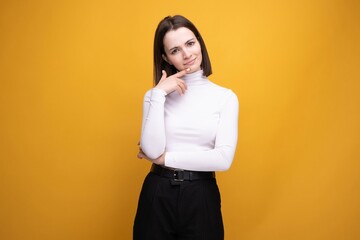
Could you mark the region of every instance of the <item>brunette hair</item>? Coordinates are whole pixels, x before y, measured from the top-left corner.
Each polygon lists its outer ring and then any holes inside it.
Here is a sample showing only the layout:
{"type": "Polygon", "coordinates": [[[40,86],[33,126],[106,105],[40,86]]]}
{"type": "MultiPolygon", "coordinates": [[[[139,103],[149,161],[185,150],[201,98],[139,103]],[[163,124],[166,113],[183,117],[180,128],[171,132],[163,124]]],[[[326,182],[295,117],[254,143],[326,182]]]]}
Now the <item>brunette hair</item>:
{"type": "Polygon", "coordinates": [[[192,31],[199,42],[201,47],[202,59],[201,68],[202,66],[203,73],[206,77],[212,74],[212,70],[210,61],[205,44],[199,32],[193,23],[184,17],[179,15],[165,17],[158,25],[155,33],[154,44],[154,81],[156,85],[158,83],[162,75],[162,70],[165,70],[168,76],[174,74],[179,71],[173,66],[169,64],[163,59],[162,55],[165,54],[163,40],[166,33],[171,30],[175,30],[179,28],[183,27],[187,28],[192,31]]]}

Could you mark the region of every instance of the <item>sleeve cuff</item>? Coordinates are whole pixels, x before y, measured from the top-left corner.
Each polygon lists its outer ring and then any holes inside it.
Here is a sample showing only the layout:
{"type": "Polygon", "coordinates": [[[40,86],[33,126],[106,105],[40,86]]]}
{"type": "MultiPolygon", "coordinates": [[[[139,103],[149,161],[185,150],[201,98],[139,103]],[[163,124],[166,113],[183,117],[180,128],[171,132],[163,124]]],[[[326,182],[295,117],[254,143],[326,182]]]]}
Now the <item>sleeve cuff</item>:
{"type": "Polygon", "coordinates": [[[166,96],[167,94],[164,90],[154,87],[152,90],[153,95],[154,93],[158,95],[166,96]]]}

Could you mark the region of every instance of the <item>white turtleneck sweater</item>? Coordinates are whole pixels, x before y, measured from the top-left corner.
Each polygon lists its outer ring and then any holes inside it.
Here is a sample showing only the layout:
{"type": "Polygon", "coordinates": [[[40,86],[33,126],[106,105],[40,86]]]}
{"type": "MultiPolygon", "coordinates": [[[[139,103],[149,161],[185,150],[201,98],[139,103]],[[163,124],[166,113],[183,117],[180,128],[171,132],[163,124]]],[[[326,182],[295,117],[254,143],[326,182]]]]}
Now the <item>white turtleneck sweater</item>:
{"type": "Polygon", "coordinates": [[[207,77],[203,76],[203,71],[202,70],[185,75],[182,79],[186,82],[187,90],[183,96],[175,91],[167,95],[165,91],[155,88],[151,89],[147,91],[144,98],[141,140],[141,147],[144,153],[151,159],[155,159],[165,153],[165,166],[178,169],[201,171],[223,171],[230,168],[234,156],[237,142],[238,124],[238,112],[239,108],[237,96],[231,90],[219,86],[211,82],[207,77]]]}

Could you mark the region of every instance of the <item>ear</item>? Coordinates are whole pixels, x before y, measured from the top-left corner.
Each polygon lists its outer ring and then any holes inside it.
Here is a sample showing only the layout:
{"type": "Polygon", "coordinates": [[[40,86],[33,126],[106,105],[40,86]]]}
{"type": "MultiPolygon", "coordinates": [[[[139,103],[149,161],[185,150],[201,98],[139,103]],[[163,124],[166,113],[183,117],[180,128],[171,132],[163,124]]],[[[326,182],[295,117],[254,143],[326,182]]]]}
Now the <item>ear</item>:
{"type": "Polygon", "coordinates": [[[172,65],[172,64],[168,59],[166,56],[167,55],[162,54],[162,56],[163,60],[167,62],[168,64],[172,65]]]}

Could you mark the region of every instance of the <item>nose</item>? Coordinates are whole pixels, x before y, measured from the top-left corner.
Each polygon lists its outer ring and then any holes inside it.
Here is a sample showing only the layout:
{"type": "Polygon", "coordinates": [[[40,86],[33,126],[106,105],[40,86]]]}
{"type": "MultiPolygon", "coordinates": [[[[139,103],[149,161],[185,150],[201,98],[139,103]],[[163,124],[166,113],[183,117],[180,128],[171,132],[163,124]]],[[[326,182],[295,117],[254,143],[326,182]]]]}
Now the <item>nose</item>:
{"type": "Polygon", "coordinates": [[[191,54],[189,50],[185,48],[183,50],[183,58],[185,59],[189,59],[187,58],[191,57],[191,54]]]}

